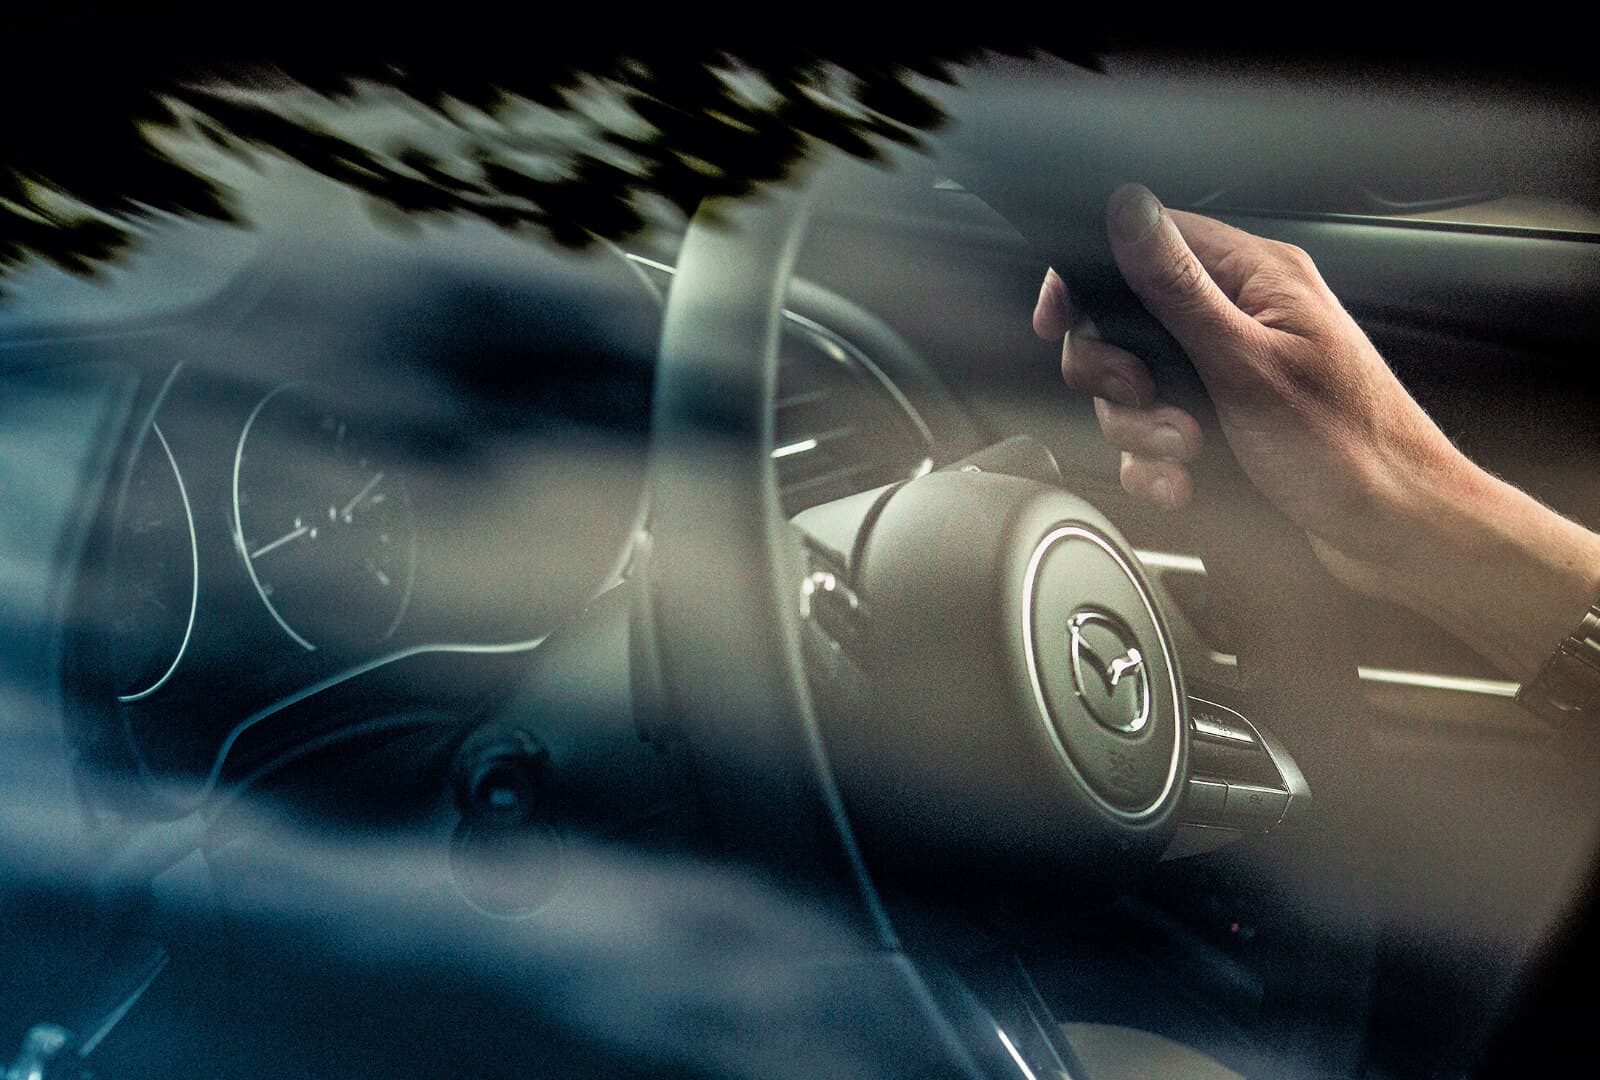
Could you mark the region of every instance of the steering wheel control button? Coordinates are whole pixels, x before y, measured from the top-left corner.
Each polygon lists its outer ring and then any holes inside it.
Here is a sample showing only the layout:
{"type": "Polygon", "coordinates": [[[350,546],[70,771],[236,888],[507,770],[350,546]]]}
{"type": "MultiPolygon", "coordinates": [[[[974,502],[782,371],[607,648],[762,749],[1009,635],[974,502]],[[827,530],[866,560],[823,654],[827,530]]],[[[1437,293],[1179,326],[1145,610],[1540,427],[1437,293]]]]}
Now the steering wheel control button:
{"type": "Polygon", "coordinates": [[[1073,680],[1078,696],[1091,715],[1109,729],[1130,734],[1140,732],[1149,720],[1151,695],[1143,655],[1132,632],[1116,617],[1091,609],[1083,609],[1068,618],[1069,650],[1073,680]]]}
{"type": "Polygon", "coordinates": [[[802,618],[813,621],[832,641],[847,649],[854,648],[858,644],[863,623],[860,601],[856,593],[843,583],[834,571],[827,569],[817,569],[810,572],[800,586],[800,613],[802,618]]]}
{"type": "Polygon", "coordinates": [[[1191,722],[1194,734],[1200,737],[1221,743],[1244,747],[1254,747],[1257,742],[1254,732],[1231,710],[1190,696],[1191,722]]]}
{"type": "Polygon", "coordinates": [[[1182,814],[1184,821],[1197,824],[1218,824],[1223,820],[1227,795],[1229,788],[1225,782],[1192,778],[1187,782],[1182,814]]]}
{"type": "Polygon", "coordinates": [[[1223,815],[1223,823],[1237,828],[1264,832],[1276,825],[1283,817],[1288,807],[1290,799],[1288,792],[1252,784],[1228,784],[1223,815]]]}

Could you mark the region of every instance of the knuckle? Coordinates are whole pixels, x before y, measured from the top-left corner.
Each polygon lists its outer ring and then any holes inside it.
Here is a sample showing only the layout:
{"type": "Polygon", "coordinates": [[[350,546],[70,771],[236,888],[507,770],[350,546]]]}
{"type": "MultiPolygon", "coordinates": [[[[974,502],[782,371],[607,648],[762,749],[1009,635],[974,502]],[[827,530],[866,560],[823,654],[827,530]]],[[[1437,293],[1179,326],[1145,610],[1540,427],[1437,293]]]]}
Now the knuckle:
{"type": "Polygon", "coordinates": [[[1107,406],[1098,409],[1101,432],[1107,442],[1120,449],[1130,450],[1137,449],[1136,433],[1127,416],[1112,407],[1107,406]]]}
{"type": "Polygon", "coordinates": [[[1278,243],[1279,254],[1285,262],[1302,276],[1316,277],[1317,273],[1315,261],[1307,251],[1296,245],[1288,243],[1278,243]]]}
{"type": "Polygon", "coordinates": [[[1105,346],[1094,339],[1081,336],[1074,332],[1068,334],[1063,350],[1063,374],[1076,389],[1091,390],[1096,381],[1114,367],[1107,359],[1105,346]]]}
{"type": "Polygon", "coordinates": [[[1136,498],[1169,510],[1178,508],[1188,502],[1191,494],[1191,484],[1187,470],[1175,463],[1145,457],[1136,452],[1125,452],[1121,455],[1120,482],[1124,490],[1136,498]]]}
{"type": "Polygon", "coordinates": [[[1199,451],[1203,443],[1203,435],[1197,422],[1186,413],[1176,409],[1166,409],[1155,419],[1159,428],[1169,429],[1182,442],[1174,443],[1171,435],[1156,436],[1162,442],[1153,448],[1174,460],[1184,461],[1192,459],[1199,451]]]}
{"type": "Polygon", "coordinates": [[[1148,286],[1158,293],[1182,297],[1187,297],[1199,292],[1204,282],[1205,272],[1198,261],[1184,253],[1178,252],[1165,257],[1151,268],[1146,280],[1148,286]]]}

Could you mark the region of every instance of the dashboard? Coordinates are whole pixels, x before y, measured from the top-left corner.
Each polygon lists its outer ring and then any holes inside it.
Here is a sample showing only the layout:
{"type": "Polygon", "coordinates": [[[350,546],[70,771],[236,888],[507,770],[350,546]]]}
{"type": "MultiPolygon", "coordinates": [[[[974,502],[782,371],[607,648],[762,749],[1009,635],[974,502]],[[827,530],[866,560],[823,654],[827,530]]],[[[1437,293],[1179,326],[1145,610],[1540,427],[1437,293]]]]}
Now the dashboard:
{"type": "MultiPolygon", "coordinates": [[[[450,712],[482,698],[498,675],[623,574],[642,519],[655,329],[672,276],[671,251],[539,251],[490,231],[404,240],[344,224],[347,255],[330,260],[325,221],[307,220],[234,273],[227,288],[172,322],[129,322],[124,332],[71,347],[78,361],[120,370],[129,383],[84,552],[67,658],[81,752],[135,774],[177,809],[219,784],[227,771],[298,748],[315,731],[350,721],[340,710],[421,705],[450,712]]],[[[1117,501],[1113,464],[1061,392],[1040,343],[996,318],[1016,297],[978,291],[1035,273],[1027,248],[975,198],[934,186],[887,206],[818,217],[786,309],[772,445],[781,498],[787,513],[920,474],[1020,430],[1041,439],[1069,469],[1072,486],[1109,508],[1173,595],[1190,668],[1219,683],[1232,683],[1227,636],[1181,533],[1117,501]],[[890,322],[840,294],[871,296],[890,322]],[[912,258],[892,277],[879,251],[912,258]]],[[[1363,670],[1376,694],[1440,683],[1440,674],[1382,662],[1363,670]]],[[[1502,714],[1503,685],[1446,674],[1447,691],[1502,714]]]]}
{"type": "MultiPolygon", "coordinates": [[[[53,361],[114,370],[126,381],[93,500],[65,657],[81,752],[144,778],[178,778],[166,799],[180,807],[248,760],[292,749],[342,703],[396,700],[449,710],[480,699],[491,675],[542,640],[623,573],[642,516],[656,325],[672,276],[672,243],[637,250],[543,251],[486,228],[461,227],[392,237],[318,192],[306,192],[241,254],[236,231],[169,225],[155,236],[185,242],[158,283],[229,254],[210,293],[190,289],[179,312],[118,312],[102,336],[44,348],[53,361]],[[394,684],[388,700],[371,685],[382,674],[394,684]]],[[[1229,630],[1179,522],[1159,521],[1119,498],[1113,457],[1099,443],[1088,407],[1061,391],[1048,349],[1014,318],[1037,274],[1034,256],[1005,222],[959,187],[895,183],[816,219],[802,253],[784,324],[773,442],[781,498],[788,513],[922,473],[1022,431],[1051,448],[1073,487],[1104,507],[1142,550],[1170,593],[1191,670],[1231,684],[1229,630]]],[[[1520,723],[1504,685],[1447,650],[1413,660],[1376,635],[1363,671],[1374,707],[1407,725],[1445,709],[1485,726],[1520,723]]],[[[1374,623],[1434,643],[1393,613],[1374,623]]],[[[146,264],[170,256],[154,241],[146,264]]]]}
{"type": "MultiPolygon", "coordinates": [[[[87,505],[63,652],[70,735],[93,776],[137,779],[100,794],[138,813],[177,814],[341,730],[420,712],[466,720],[541,641],[626,574],[633,538],[643,525],[654,334],[673,271],[669,261],[614,250],[538,253],[488,233],[471,236],[472,260],[461,259],[462,237],[404,246],[365,236],[347,265],[317,266],[327,250],[320,237],[278,248],[237,275],[222,295],[165,325],[141,326],[71,347],[72,362],[106,371],[120,389],[87,505]]],[[[829,290],[799,281],[784,319],[773,453],[783,507],[791,514],[847,494],[918,475],[976,449],[983,441],[916,349],[880,320],[829,290]]]]}

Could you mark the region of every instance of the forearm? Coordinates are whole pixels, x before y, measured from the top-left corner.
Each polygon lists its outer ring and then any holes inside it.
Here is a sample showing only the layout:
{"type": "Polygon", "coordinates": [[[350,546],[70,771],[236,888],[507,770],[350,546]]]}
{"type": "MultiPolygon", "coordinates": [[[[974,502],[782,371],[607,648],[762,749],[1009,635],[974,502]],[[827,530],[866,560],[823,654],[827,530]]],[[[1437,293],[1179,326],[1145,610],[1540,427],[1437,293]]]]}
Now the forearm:
{"type": "MultiPolygon", "coordinates": [[[[1455,447],[1406,390],[1355,321],[1347,314],[1304,252],[1195,214],[1164,210],[1147,190],[1130,185],[1119,188],[1107,205],[1107,233],[1121,273],[1147,310],[1171,332],[1203,379],[1229,446],[1257,490],[1307,534],[1323,563],[1343,581],[1364,593],[1404,603],[1455,634],[1520,682],[1529,682],[1600,595],[1600,537],[1476,466],[1455,447]]],[[[1202,435],[1192,416],[1156,401],[1156,385],[1144,361],[1091,335],[1068,333],[1074,317],[1065,283],[1051,272],[1041,289],[1033,324],[1043,337],[1063,338],[1062,371],[1067,385],[1102,398],[1096,412],[1106,439],[1124,453],[1121,480],[1128,492],[1171,511],[1185,505],[1194,490],[1187,464],[1199,455],[1202,435]]]]}
{"type": "Polygon", "coordinates": [[[1458,636],[1518,681],[1527,681],[1600,596],[1600,537],[1462,458],[1419,483],[1399,526],[1410,532],[1397,564],[1383,574],[1379,586],[1458,636]]]}

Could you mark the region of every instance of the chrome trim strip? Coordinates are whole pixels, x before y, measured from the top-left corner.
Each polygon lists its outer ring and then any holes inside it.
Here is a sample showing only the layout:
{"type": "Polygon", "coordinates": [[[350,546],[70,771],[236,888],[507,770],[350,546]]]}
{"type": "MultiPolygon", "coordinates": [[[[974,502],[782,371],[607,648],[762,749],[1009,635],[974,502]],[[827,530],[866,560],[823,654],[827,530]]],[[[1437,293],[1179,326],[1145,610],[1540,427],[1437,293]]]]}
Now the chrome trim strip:
{"type": "Polygon", "coordinates": [[[103,1018],[98,1028],[78,1045],[75,1052],[80,1059],[88,1057],[133,1008],[168,965],[171,955],[163,947],[158,959],[148,973],[114,1009],[103,1018]]]}
{"type": "Polygon", "coordinates": [[[279,613],[265,592],[259,580],[242,533],[239,492],[242,453],[254,423],[265,406],[277,395],[302,384],[291,382],[277,386],[260,399],[249,414],[237,442],[233,461],[231,490],[235,544],[242,558],[250,580],[267,611],[289,637],[308,651],[315,651],[316,646],[293,629],[279,613]]]}
{"type": "MultiPolygon", "coordinates": [[[[1363,682],[1477,695],[1514,700],[1520,688],[1520,683],[1476,677],[1366,666],[1360,666],[1357,670],[1359,678],[1363,682]]],[[[1212,650],[1207,657],[1210,662],[1220,666],[1237,668],[1239,659],[1235,655],[1212,650]]]]}
{"type": "Polygon", "coordinates": [[[1473,694],[1511,699],[1517,695],[1520,684],[1509,681],[1363,666],[1357,669],[1362,681],[1377,683],[1473,694]]]}
{"type": "Polygon", "coordinates": [[[1036,546],[1027,564],[1023,594],[1023,645],[1031,688],[1038,713],[1060,756],[1086,793],[1113,816],[1130,821],[1139,821],[1150,817],[1163,806],[1175,788],[1182,751],[1186,712],[1178,679],[1177,663],[1153,600],[1123,555],[1098,533],[1080,525],[1062,525],[1051,530],[1036,546]],[[1033,641],[1033,599],[1037,575],[1044,556],[1053,545],[1070,538],[1086,540],[1105,551],[1125,574],[1139,596],[1155,631],[1166,664],[1173,708],[1173,745],[1166,781],[1155,799],[1146,807],[1137,811],[1125,811],[1108,802],[1085,780],[1067,750],[1052,720],[1040,679],[1033,641]]]}
{"type": "Polygon", "coordinates": [[[151,428],[167,457],[177,483],[186,518],[190,541],[192,585],[191,590],[191,603],[186,626],[180,646],[166,671],[153,683],[142,691],[117,696],[118,702],[131,703],[140,701],[159,691],[173,676],[185,654],[191,639],[197,608],[199,580],[197,535],[191,505],[181,471],[158,424],[152,423],[151,428]]]}
{"type": "Polygon", "coordinates": [[[1197,556],[1153,550],[1135,549],[1134,554],[1145,568],[1154,570],[1199,575],[1205,575],[1206,569],[1203,560],[1197,556]]]}
{"type": "Polygon", "coordinates": [[[819,446],[817,438],[812,437],[774,448],[770,453],[770,457],[775,460],[811,451],[819,446]]]}
{"type": "MultiPolygon", "coordinates": [[[[1369,666],[1362,666],[1358,668],[1359,678],[1364,682],[1510,699],[1517,695],[1521,685],[1515,682],[1477,677],[1369,666]]],[[[1162,572],[1197,575],[1204,575],[1206,571],[1203,561],[1198,556],[1153,550],[1136,550],[1135,554],[1145,568],[1162,572]]],[[[1210,650],[1207,659],[1218,666],[1237,667],[1238,659],[1236,655],[1210,650]]]]}
{"type": "Polygon", "coordinates": [[[369,660],[324,678],[252,713],[230,730],[219,748],[208,774],[194,793],[186,798],[172,800],[187,809],[195,809],[204,804],[217,788],[228,757],[238,741],[247,731],[276,714],[343,683],[393,663],[420,655],[436,653],[452,653],[490,655],[530,652],[546,641],[546,635],[531,639],[498,644],[436,643],[411,646],[369,660]]]}
{"type": "Polygon", "coordinates": [[[641,255],[630,252],[624,252],[624,258],[633,263],[671,275],[675,275],[676,271],[675,266],[641,255]]]}
{"type": "Polygon", "coordinates": [[[1026,1080],[1037,1080],[1036,1075],[1029,1066],[1005,1031],[997,1025],[995,1030],[1003,1046],[1026,1080]]]}

